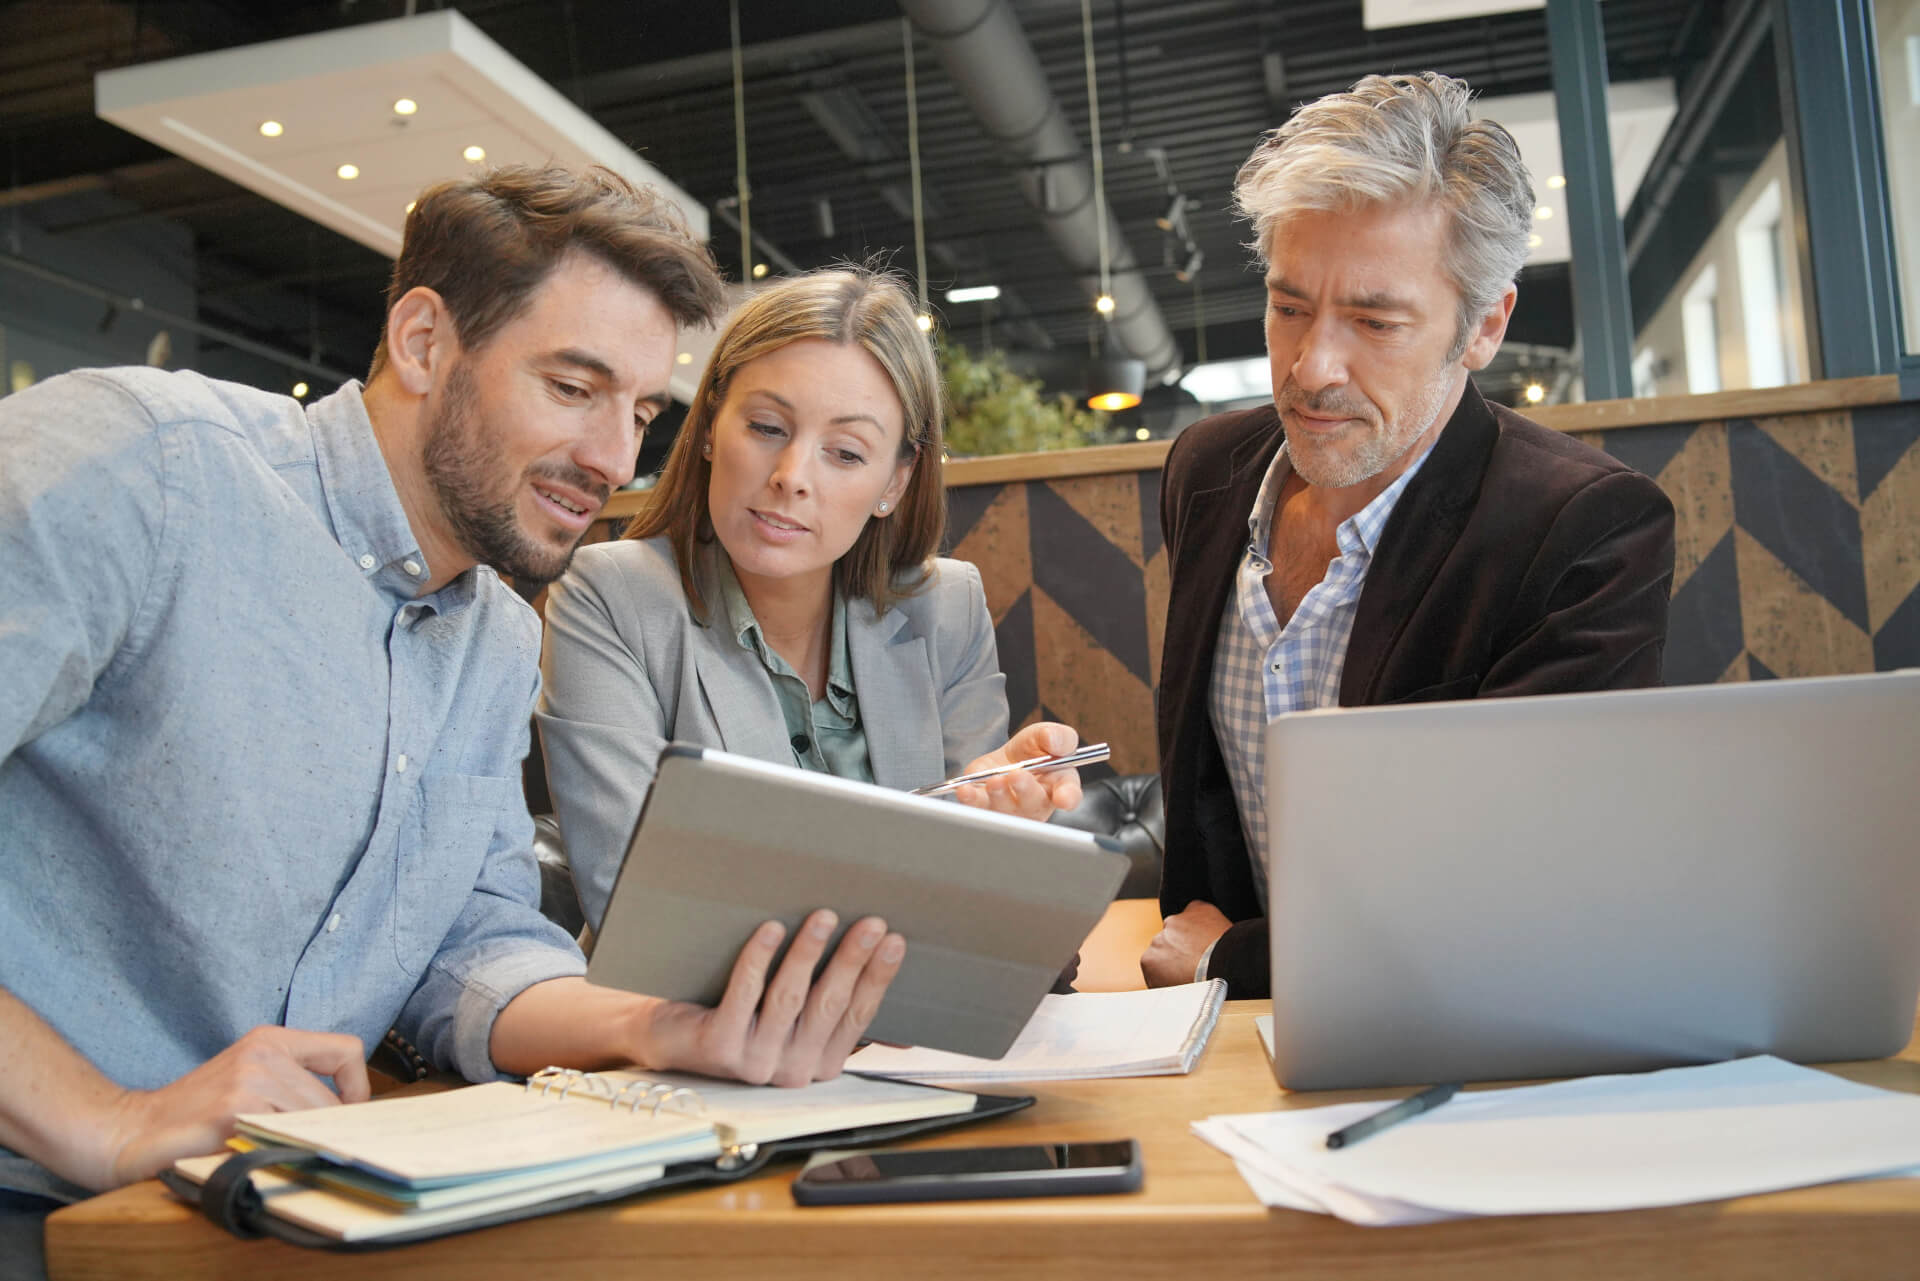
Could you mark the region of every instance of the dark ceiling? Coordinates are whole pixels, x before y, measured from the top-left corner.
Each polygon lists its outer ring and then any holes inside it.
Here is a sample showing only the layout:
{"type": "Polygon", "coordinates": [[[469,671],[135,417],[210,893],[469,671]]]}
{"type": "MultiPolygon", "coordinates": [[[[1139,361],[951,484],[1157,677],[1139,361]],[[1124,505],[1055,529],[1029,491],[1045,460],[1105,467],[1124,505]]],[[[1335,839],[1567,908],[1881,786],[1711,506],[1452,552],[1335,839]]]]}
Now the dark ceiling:
{"type": "MultiPolygon", "coordinates": [[[[1367,32],[1356,0],[1258,4],[1235,0],[1093,0],[1108,202],[1187,361],[1259,353],[1262,295],[1227,203],[1236,166],[1292,105],[1374,72],[1433,68],[1463,76],[1488,96],[1550,89],[1545,19],[1542,11],[1367,32]],[[1174,189],[1188,196],[1188,243],[1176,243],[1155,224],[1174,189]],[[1195,285],[1177,278],[1193,247],[1205,257],[1195,285]]],[[[0,8],[0,118],[8,167],[0,204],[58,234],[159,218],[185,224],[195,242],[199,319],[340,369],[361,368],[379,327],[385,259],[94,116],[91,77],[106,68],[403,15],[402,0],[71,1],[0,8]],[[115,198],[76,218],[71,197],[91,191],[115,198]]],[[[895,0],[742,0],[745,103],[756,254],[783,270],[882,252],[913,268],[902,12],[895,0]]],[[[734,121],[727,5],[598,0],[469,0],[457,6],[471,21],[714,210],[714,251],[737,277],[740,242],[725,217],[734,189],[734,121]]],[[[931,285],[1000,284],[997,304],[938,304],[945,324],[960,340],[1012,348],[1045,372],[1083,360],[1092,330],[1092,280],[1065,262],[1022,193],[1024,172],[989,140],[925,39],[916,42],[917,95],[931,285]]],[[[1693,71],[1721,33],[1721,0],[1610,0],[1602,6],[1612,80],[1674,76],[1684,103],[1693,71]]],[[[1013,7],[1071,126],[1085,145],[1087,117],[1079,0],[1013,0],[1013,7]]],[[[1571,346],[1571,302],[1565,267],[1529,271],[1511,336],[1517,350],[1571,346]]]]}

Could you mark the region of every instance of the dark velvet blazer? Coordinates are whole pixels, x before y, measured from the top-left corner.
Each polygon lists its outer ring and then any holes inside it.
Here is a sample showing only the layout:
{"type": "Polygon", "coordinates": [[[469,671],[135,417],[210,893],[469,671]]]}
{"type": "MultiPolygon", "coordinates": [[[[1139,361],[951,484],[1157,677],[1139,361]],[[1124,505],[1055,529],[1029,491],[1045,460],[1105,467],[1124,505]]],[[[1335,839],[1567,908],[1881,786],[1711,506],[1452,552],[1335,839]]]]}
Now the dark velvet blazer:
{"type": "MultiPolygon", "coordinates": [[[[1659,684],[1674,560],[1674,508],[1657,485],[1609,456],[1482,398],[1469,380],[1460,404],[1388,520],[1359,598],[1339,694],[1342,706],[1643,687],[1659,684]]],[[[1261,483],[1284,437],[1278,414],[1271,405],[1196,422],[1177,438],[1165,463],[1160,512],[1172,577],[1156,711],[1167,828],[1161,906],[1169,916],[1197,899],[1210,902],[1236,923],[1215,947],[1208,972],[1229,981],[1232,997],[1264,997],[1270,988],[1268,935],[1229,778],[1211,722],[1209,700],[1216,635],[1247,540],[1247,520],[1261,483]]]]}

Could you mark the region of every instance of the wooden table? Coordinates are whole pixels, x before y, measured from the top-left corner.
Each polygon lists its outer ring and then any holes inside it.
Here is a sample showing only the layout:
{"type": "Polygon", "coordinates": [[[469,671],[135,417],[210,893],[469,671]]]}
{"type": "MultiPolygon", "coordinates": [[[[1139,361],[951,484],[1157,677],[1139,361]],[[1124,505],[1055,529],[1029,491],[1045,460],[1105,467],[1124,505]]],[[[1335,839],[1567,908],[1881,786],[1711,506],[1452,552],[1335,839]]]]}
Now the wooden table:
{"type": "MultiPolygon", "coordinates": [[[[927,1140],[927,1146],[1137,1137],[1143,1148],[1147,1186],[1138,1195],[828,1209],[797,1209],[787,1192],[792,1163],[735,1186],[682,1192],[544,1218],[371,1255],[334,1254],[227,1237],[149,1181],[59,1211],[46,1225],[52,1278],[354,1278],[404,1274],[409,1281],[611,1276],[805,1278],[909,1277],[914,1281],[995,1276],[1120,1279],[1192,1277],[1487,1278],[1884,1278],[1920,1275],[1920,1180],[1851,1183],[1658,1211],[1457,1221],[1418,1227],[1368,1229],[1313,1214],[1264,1209],[1250,1194],[1229,1160],[1188,1133],[1188,1121],[1207,1115],[1381,1096],[1374,1093],[1284,1095],[1272,1080],[1251,1023],[1266,1003],[1231,1004],[1193,1076],[1040,1085],[1038,1106],[1010,1118],[927,1140]]],[[[1835,1068],[1850,1079],[1920,1093],[1919,1040],[1898,1059],[1835,1068]]]]}

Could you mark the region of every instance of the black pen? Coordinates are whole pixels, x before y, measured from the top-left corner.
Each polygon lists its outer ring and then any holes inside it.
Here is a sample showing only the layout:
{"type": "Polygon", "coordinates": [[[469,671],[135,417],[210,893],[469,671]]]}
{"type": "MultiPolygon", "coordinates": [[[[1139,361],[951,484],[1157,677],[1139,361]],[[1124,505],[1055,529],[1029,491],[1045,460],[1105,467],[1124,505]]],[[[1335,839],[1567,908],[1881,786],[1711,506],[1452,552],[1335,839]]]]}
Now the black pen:
{"type": "Polygon", "coordinates": [[[1358,1142],[1382,1130],[1436,1108],[1452,1097],[1460,1087],[1458,1083],[1445,1083],[1426,1088],[1386,1108],[1327,1135],[1324,1145],[1329,1149],[1339,1149],[1358,1142]]]}

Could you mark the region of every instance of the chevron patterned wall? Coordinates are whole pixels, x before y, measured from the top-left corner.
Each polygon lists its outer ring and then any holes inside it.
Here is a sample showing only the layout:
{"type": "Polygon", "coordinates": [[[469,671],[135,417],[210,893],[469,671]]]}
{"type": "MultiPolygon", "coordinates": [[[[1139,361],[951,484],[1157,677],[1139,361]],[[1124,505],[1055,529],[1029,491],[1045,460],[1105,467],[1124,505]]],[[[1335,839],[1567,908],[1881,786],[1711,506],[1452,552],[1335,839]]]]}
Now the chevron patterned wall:
{"type": "MultiPolygon", "coordinates": [[[[1668,683],[1681,684],[1862,672],[1920,665],[1920,401],[1777,417],[1574,433],[1659,481],[1677,506],[1677,565],[1666,667],[1668,683]]],[[[1150,471],[950,487],[949,553],[981,567],[1015,726],[1039,719],[1061,720],[1113,746],[1112,761],[1088,774],[1149,772],[1157,768],[1153,710],[1168,592],[1168,569],[1158,523],[1159,472],[1150,471]]],[[[589,541],[616,535],[624,520],[597,523],[589,541]]]]}
{"type": "MultiPolygon", "coordinates": [[[[1920,402],[1752,420],[1652,426],[1576,434],[1656,479],[1676,502],[1677,561],[1666,678],[1676,684],[1874,671],[1920,664],[1920,402]]],[[[1116,773],[1157,769],[1152,708],[1167,598],[1167,564],[1158,526],[1159,473],[1143,472],[951,488],[950,553],[982,567],[1015,722],[1057,718],[1113,745],[1116,773]]]]}

